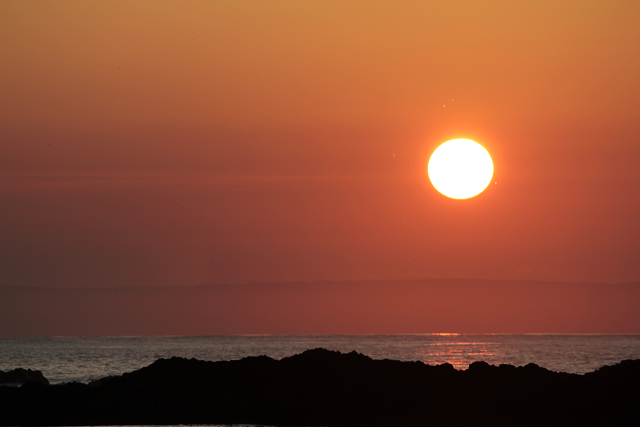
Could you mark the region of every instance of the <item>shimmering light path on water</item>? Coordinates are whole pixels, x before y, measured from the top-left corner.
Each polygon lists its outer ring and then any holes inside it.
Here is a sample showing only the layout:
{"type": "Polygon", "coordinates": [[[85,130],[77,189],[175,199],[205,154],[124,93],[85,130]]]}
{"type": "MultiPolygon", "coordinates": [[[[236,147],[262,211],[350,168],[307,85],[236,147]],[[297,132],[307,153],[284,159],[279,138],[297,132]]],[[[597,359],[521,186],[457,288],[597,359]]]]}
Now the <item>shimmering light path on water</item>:
{"type": "Polygon", "coordinates": [[[583,373],[627,359],[640,359],[640,335],[491,335],[426,334],[422,335],[294,335],[173,337],[23,338],[0,339],[0,371],[21,367],[41,370],[52,383],[75,381],[85,382],[109,375],[117,375],[147,366],[157,359],[177,356],[215,361],[240,359],[249,356],[265,355],[278,359],[319,347],[346,352],[356,351],[377,359],[392,359],[406,361],[420,361],[433,365],[449,362],[458,369],[466,369],[471,362],[481,360],[496,365],[504,363],[521,366],[532,362],[551,370],[575,373],[583,373]]]}

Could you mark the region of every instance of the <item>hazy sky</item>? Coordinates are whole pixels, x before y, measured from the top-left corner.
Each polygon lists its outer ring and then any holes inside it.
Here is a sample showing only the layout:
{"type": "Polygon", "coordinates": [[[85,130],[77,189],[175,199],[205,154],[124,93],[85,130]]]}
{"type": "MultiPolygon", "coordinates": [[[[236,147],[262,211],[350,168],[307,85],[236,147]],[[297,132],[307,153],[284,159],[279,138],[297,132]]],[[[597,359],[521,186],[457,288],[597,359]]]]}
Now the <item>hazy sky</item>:
{"type": "Polygon", "coordinates": [[[105,286],[446,277],[614,282],[640,281],[640,2],[624,1],[202,1],[4,1],[0,10],[0,284],[42,286],[105,286]],[[426,175],[427,158],[440,143],[453,138],[472,138],[486,147],[495,162],[494,180],[483,194],[468,200],[450,200],[433,189],[426,175]]]}

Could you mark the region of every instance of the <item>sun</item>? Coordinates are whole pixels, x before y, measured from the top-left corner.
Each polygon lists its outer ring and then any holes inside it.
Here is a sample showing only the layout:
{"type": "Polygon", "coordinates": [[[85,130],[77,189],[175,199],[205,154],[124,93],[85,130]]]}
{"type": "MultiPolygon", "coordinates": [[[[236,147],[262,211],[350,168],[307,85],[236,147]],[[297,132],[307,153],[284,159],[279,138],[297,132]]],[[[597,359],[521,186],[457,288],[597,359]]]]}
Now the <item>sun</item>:
{"type": "Polygon", "coordinates": [[[448,197],[456,199],[465,199],[473,197],[482,192],[489,184],[493,175],[493,162],[486,149],[474,141],[467,139],[455,139],[446,142],[439,146],[431,156],[428,165],[428,175],[435,188],[441,193],[448,197]]]}

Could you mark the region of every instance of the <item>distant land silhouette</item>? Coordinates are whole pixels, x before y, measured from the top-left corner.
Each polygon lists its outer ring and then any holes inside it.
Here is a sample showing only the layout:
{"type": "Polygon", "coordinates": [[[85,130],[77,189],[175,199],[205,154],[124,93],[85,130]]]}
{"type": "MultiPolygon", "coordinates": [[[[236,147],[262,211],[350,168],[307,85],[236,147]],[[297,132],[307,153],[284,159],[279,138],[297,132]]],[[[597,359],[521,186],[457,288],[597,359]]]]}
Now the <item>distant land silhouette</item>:
{"type": "Polygon", "coordinates": [[[0,337],[50,336],[202,335],[233,334],[379,334],[456,332],[461,333],[640,333],[640,283],[613,284],[449,279],[425,279],[396,281],[352,281],[285,283],[264,283],[163,287],[61,288],[0,286],[0,337]]]}
{"type": "Polygon", "coordinates": [[[289,426],[510,426],[637,426],[640,422],[639,400],[640,360],[628,360],[582,375],[553,372],[533,364],[517,367],[510,365],[493,366],[483,362],[474,362],[467,370],[457,371],[449,364],[431,366],[423,363],[372,359],[356,352],[342,353],[316,348],[278,361],[263,355],[232,361],[209,362],[182,358],[161,359],[142,369],[86,384],[45,385],[44,381],[29,381],[21,387],[0,387],[0,425],[102,425],[249,424],[289,426]]]}

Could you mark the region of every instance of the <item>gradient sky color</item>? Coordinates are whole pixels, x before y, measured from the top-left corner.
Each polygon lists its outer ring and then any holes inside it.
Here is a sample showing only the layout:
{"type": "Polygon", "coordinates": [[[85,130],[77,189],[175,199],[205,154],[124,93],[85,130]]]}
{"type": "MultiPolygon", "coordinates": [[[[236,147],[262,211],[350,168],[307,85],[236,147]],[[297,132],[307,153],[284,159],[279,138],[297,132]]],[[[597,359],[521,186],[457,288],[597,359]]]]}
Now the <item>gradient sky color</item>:
{"type": "Polygon", "coordinates": [[[491,1],[278,1],[4,1],[0,6],[0,284],[22,286],[75,286],[176,285],[286,281],[407,279],[437,277],[549,280],[612,283],[640,280],[640,3],[623,1],[535,2],[491,1]],[[439,144],[458,137],[479,141],[491,154],[495,168],[493,181],[480,196],[463,201],[445,198],[430,185],[426,172],[428,157],[439,144]]]}

